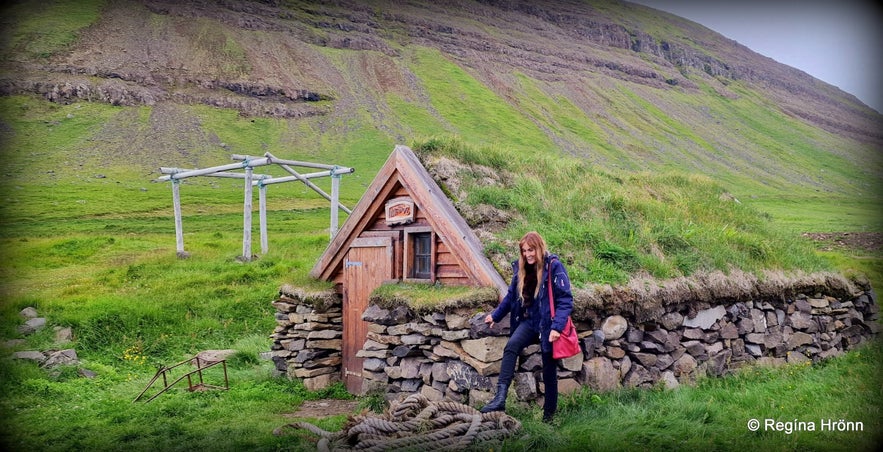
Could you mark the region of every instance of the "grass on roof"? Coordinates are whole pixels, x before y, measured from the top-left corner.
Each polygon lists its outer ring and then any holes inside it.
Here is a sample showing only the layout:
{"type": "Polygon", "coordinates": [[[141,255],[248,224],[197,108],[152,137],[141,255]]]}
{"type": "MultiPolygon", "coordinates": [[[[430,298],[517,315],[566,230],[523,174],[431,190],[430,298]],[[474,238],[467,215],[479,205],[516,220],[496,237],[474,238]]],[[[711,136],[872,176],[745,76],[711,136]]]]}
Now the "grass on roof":
{"type": "Polygon", "coordinates": [[[456,286],[445,286],[428,283],[385,283],[371,292],[369,303],[388,309],[403,305],[408,307],[417,314],[439,311],[449,308],[480,307],[493,306],[498,302],[499,296],[496,288],[484,287],[456,286]]]}

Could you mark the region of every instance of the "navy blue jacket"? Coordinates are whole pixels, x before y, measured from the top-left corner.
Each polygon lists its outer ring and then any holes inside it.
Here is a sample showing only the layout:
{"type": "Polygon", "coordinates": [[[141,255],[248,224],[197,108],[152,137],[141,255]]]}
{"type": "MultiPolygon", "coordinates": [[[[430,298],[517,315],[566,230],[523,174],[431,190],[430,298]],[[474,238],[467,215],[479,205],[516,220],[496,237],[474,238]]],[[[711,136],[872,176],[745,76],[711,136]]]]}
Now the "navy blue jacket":
{"type": "MultiPolygon", "coordinates": [[[[540,309],[540,329],[541,347],[543,352],[551,352],[552,348],[548,338],[552,329],[561,332],[565,327],[567,318],[571,313],[573,304],[570,280],[565,268],[556,255],[548,253],[544,256],[544,264],[542,278],[538,282],[540,289],[535,301],[540,309]],[[549,272],[552,276],[553,295],[555,307],[555,318],[551,319],[551,310],[549,304],[547,282],[549,272]]],[[[511,313],[510,324],[510,331],[514,332],[521,321],[523,299],[518,291],[518,260],[512,262],[513,276],[506,295],[491,315],[495,323],[501,321],[507,314],[511,313]]]]}

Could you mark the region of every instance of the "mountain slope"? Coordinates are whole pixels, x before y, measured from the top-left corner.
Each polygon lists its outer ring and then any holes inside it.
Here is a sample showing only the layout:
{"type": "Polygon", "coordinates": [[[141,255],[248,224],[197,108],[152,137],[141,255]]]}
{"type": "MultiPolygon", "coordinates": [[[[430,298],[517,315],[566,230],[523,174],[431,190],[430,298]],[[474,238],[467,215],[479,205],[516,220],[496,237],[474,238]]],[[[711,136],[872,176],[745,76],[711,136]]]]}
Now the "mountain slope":
{"type": "Polygon", "coordinates": [[[232,152],[258,154],[267,149],[293,157],[331,158],[371,176],[394,143],[435,135],[458,135],[471,144],[507,147],[525,152],[567,153],[606,167],[660,171],[675,169],[707,174],[729,186],[737,197],[760,200],[784,196],[863,198],[879,204],[881,116],[847,94],[800,71],[775,62],[694,23],[638,5],[605,1],[417,1],[255,2],[243,0],[175,2],[124,0],[92,3],[96,15],[86,28],[74,29],[70,43],[37,45],[47,34],[21,25],[61,14],[70,2],[27,2],[7,8],[0,92],[7,94],[38,93],[55,102],[91,101],[145,107],[139,128],[130,130],[132,112],[105,122],[100,133],[77,152],[144,168],[212,164],[232,152]],[[202,105],[217,107],[239,115],[219,114],[240,125],[233,131],[202,105]]]}

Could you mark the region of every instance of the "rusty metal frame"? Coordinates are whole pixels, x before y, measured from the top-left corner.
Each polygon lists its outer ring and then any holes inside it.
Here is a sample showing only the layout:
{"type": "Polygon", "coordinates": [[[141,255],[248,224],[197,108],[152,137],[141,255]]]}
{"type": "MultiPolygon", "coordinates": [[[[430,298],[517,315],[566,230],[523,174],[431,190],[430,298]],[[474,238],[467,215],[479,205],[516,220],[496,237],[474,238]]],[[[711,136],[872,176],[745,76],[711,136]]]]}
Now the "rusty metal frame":
{"type": "Polygon", "coordinates": [[[211,389],[224,390],[229,390],[229,383],[226,365],[226,360],[212,361],[203,361],[208,364],[203,365],[198,355],[190,359],[180,362],[169,367],[165,366],[161,366],[142,392],[133,400],[133,403],[141,399],[148,390],[156,383],[161,375],[164,388],[146,400],[145,403],[149,402],[175,385],[186,378],[188,383],[188,391],[192,392],[211,389]],[[224,387],[206,384],[203,377],[203,371],[220,364],[223,368],[224,378],[224,387]],[[171,372],[171,370],[188,363],[192,363],[195,359],[197,369],[188,372],[169,383],[167,374],[171,372]],[[191,376],[195,374],[198,374],[198,383],[194,384],[191,376]]]}

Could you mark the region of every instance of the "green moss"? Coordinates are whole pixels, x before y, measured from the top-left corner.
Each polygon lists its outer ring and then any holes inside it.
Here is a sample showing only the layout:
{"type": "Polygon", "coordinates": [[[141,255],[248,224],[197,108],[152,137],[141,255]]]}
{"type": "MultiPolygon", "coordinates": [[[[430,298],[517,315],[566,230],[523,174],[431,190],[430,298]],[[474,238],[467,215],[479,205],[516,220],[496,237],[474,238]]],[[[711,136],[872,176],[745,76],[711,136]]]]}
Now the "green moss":
{"type": "Polygon", "coordinates": [[[398,306],[406,306],[418,314],[431,312],[442,311],[452,308],[470,308],[496,304],[500,298],[498,292],[495,288],[485,287],[457,286],[447,286],[425,283],[394,283],[392,284],[384,284],[374,290],[369,297],[369,302],[388,309],[398,306]]]}

